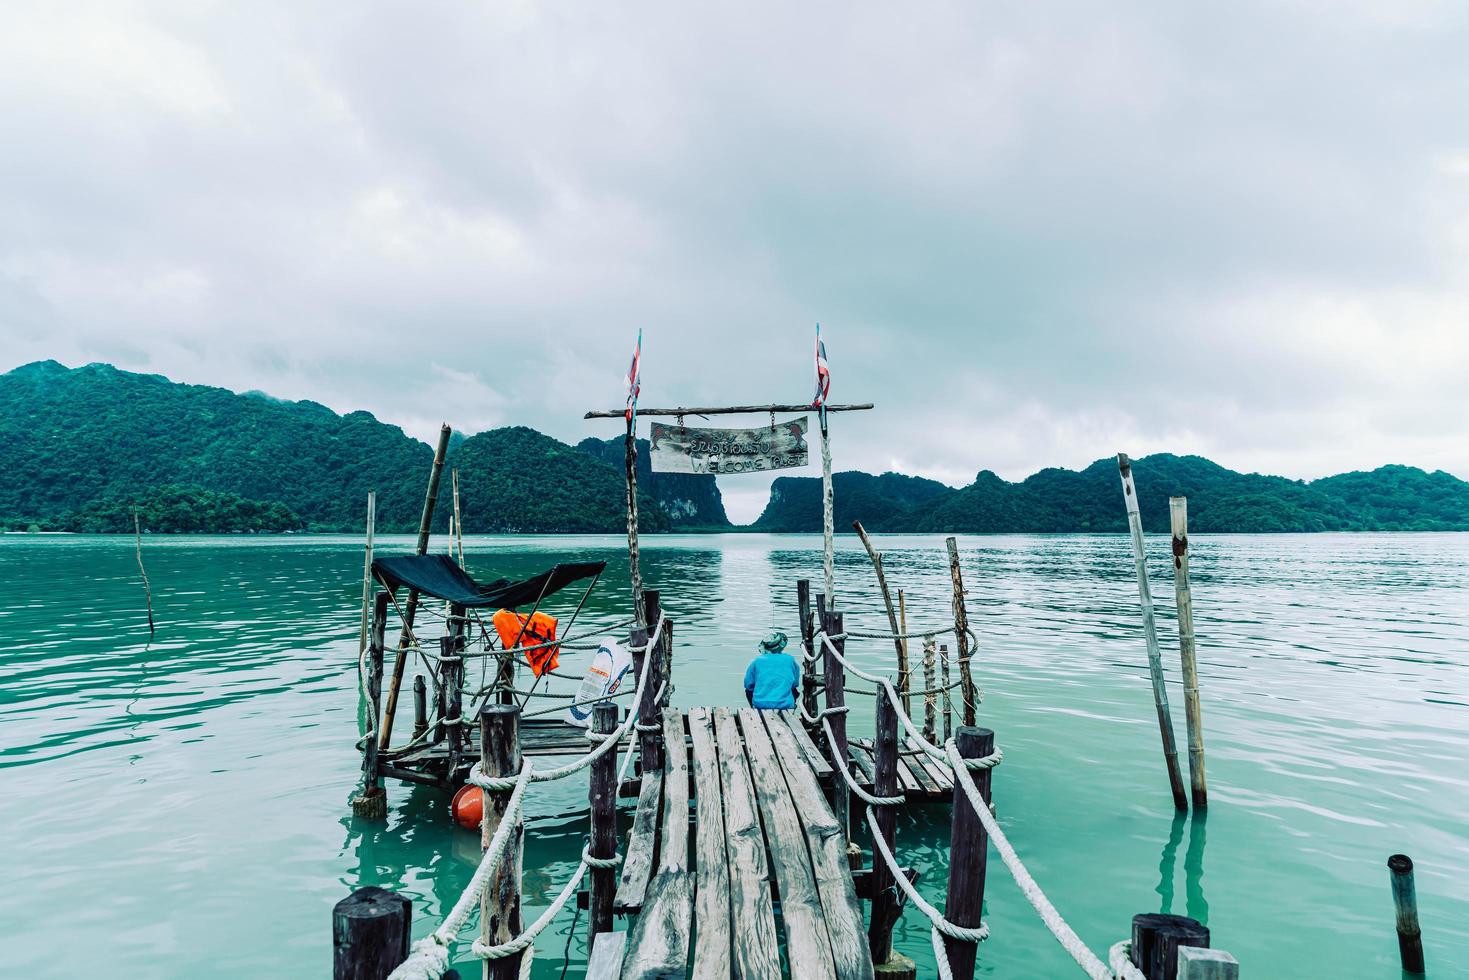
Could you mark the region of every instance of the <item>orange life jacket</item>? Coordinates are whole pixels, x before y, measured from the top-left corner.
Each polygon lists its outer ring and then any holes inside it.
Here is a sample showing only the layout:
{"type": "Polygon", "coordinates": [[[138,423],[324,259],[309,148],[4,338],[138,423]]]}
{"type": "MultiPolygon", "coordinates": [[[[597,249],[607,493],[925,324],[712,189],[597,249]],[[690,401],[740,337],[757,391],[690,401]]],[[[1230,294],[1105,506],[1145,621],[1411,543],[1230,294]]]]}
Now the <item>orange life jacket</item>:
{"type": "MultiPolygon", "coordinates": [[[[537,611],[528,617],[502,608],[493,615],[492,622],[500,638],[503,648],[538,646],[556,640],[557,619],[545,613],[537,611]]],[[[559,667],[558,646],[547,646],[525,652],[526,659],[536,676],[540,677],[549,669],[559,667]]]]}

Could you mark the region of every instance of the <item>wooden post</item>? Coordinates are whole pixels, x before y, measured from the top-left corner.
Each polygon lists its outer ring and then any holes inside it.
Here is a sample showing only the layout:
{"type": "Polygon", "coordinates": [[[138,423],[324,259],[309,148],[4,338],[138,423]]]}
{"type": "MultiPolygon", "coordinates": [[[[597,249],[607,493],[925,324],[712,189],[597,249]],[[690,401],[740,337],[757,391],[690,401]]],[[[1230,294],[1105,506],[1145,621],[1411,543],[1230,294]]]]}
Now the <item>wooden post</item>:
{"type": "MultiPolygon", "coordinates": [[[[892,929],[901,911],[892,869],[877,853],[875,844],[871,875],[872,899],[868,938],[873,964],[886,964],[892,956],[892,929]]],[[[876,729],[874,745],[874,795],[880,797],[899,796],[897,777],[898,725],[896,709],[885,693],[880,692],[876,698],[876,729]]],[[[896,824],[896,808],[891,805],[876,806],[876,833],[880,834],[890,853],[896,854],[895,832],[896,824]]]]}
{"type": "MultiPolygon", "coordinates": [[[[523,824],[514,831],[498,870],[481,898],[481,938],[487,944],[494,945],[507,942],[524,929],[521,911],[521,873],[523,838],[523,824]]],[[[520,707],[516,705],[486,704],[481,709],[481,756],[483,771],[490,776],[516,776],[523,765],[519,740],[520,707]]],[[[511,795],[509,791],[492,793],[483,789],[482,851],[487,850],[494,834],[501,824],[511,795]]],[[[523,952],[505,958],[484,960],[483,980],[519,980],[523,952]]]]}
{"type": "Polygon", "coordinates": [[[1151,913],[1134,915],[1132,923],[1131,961],[1149,980],[1178,980],[1178,948],[1185,946],[1209,947],[1210,935],[1208,928],[1195,919],[1185,916],[1151,913]]]}
{"type": "MultiPolygon", "coordinates": [[[[650,627],[639,626],[634,629],[631,642],[636,670],[640,679],[645,671],[649,673],[637,709],[639,726],[655,726],[639,733],[640,750],[639,758],[643,772],[663,769],[660,717],[661,704],[658,698],[658,689],[663,681],[661,648],[639,650],[638,647],[648,647],[650,627]]],[[[644,600],[655,614],[659,606],[659,594],[655,589],[644,593],[644,600]]],[[[651,624],[656,625],[656,614],[651,624]]]]}
{"type": "MultiPolygon", "coordinates": [[[[403,620],[390,688],[387,697],[379,742],[380,749],[386,750],[389,746],[399,693],[407,661],[407,646],[411,640],[418,595],[417,590],[410,589],[403,613],[403,620]]],[[[432,466],[420,523],[416,552],[420,556],[427,553],[432,521],[451,430],[446,422],[442,426],[432,466]]]]}
{"type": "Polygon", "coordinates": [[[449,743],[449,778],[455,780],[464,750],[468,747],[469,732],[459,723],[463,710],[463,684],[465,669],[463,657],[465,649],[465,607],[455,604],[450,607],[450,614],[447,626],[448,634],[441,642],[441,662],[443,666],[443,681],[446,691],[445,701],[446,705],[445,725],[449,743]]]}
{"type": "MultiPolygon", "coordinates": [[[[353,814],[368,819],[383,819],[386,815],[386,794],[379,771],[379,740],[370,731],[364,745],[363,780],[362,792],[352,802],[353,814]]],[[[370,699],[369,710],[373,710],[372,724],[379,724],[380,715],[374,710],[380,699],[384,666],[385,632],[389,594],[381,590],[376,596],[369,640],[367,686],[370,699]]]]}
{"type": "Polygon", "coordinates": [[[362,598],[361,623],[359,642],[359,656],[367,646],[372,604],[372,576],[371,569],[373,557],[376,503],[374,491],[369,491],[367,502],[367,511],[365,541],[365,553],[362,598]]]}
{"type": "Polygon", "coordinates": [[[458,471],[457,467],[451,470],[451,478],[453,513],[453,526],[454,536],[450,543],[452,553],[456,545],[458,550],[457,562],[462,569],[464,566],[463,535],[459,488],[458,471]]]}
{"type": "Polygon", "coordinates": [[[962,724],[972,726],[976,725],[976,695],[970,667],[971,650],[964,591],[956,539],[951,536],[945,540],[949,557],[953,594],[952,606],[955,628],[957,655],[961,681],[962,724]]]}
{"type": "Polygon", "coordinates": [[[834,588],[834,495],[832,478],[828,420],[828,409],[823,405],[819,411],[819,426],[821,435],[823,520],[823,571],[824,593],[828,607],[835,607],[834,588]]]}
{"type": "MultiPolygon", "coordinates": [[[[655,676],[663,685],[663,692],[658,704],[659,708],[668,706],[673,689],[671,677],[674,621],[664,617],[663,628],[659,633],[657,649],[654,653],[658,662],[658,672],[655,676]]],[[[659,620],[662,616],[660,592],[656,590],[644,590],[644,618],[650,632],[655,629],[659,620]]]]}
{"type": "Polygon", "coordinates": [[[1189,767],[1192,801],[1196,809],[1207,808],[1207,795],[1201,710],[1189,574],[1187,497],[1170,497],[1170,519],[1175,572],[1174,578],[1185,705],[1189,767]]]}
{"type": "Polygon", "coordinates": [[[1178,980],[1239,980],[1239,965],[1237,960],[1226,951],[1200,947],[1182,946],[1178,948],[1178,980]]]}
{"type": "MultiPolygon", "coordinates": [[[[824,705],[828,709],[845,706],[844,667],[836,657],[823,654],[824,705]]],[[[832,780],[830,788],[832,810],[846,841],[851,842],[849,821],[850,791],[845,779],[837,778],[832,780]]],[[[847,735],[846,712],[839,712],[825,716],[836,742],[830,746],[830,754],[844,766],[851,766],[847,735]]],[[[822,628],[829,636],[843,633],[843,613],[824,610],[821,615],[822,628]]],[[[844,653],[844,639],[830,641],[838,651],[844,653]]]]}
{"type": "Polygon", "coordinates": [[[938,649],[941,667],[941,673],[943,724],[943,736],[946,742],[952,735],[952,702],[950,688],[951,683],[948,644],[940,644],[938,649]]]}
{"type": "Polygon", "coordinates": [[[625,439],[625,460],[626,506],[631,588],[636,624],[640,626],[654,625],[645,619],[644,599],[640,569],[636,464],[637,453],[634,418],[628,418],[625,439]]]}
{"type": "Polygon", "coordinates": [[[333,958],[333,980],[383,980],[408,957],[411,935],[412,901],[384,888],[370,886],[358,889],[335,905],[332,914],[333,958]]]}
{"type": "Polygon", "coordinates": [[[885,576],[881,556],[874,548],[860,521],[854,521],[853,526],[866,550],[875,571],[891,630],[898,664],[898,689],[903,697],[903,711],[911,718],[911,701],[908,695],[909,687],[909,669],[906,644],[900,636],[902,632],[885,576]]]}
{"type": "MultiPolygon", "coordinates": [[[[797,584],[798,616],[802,648],[809,655],[815,656],[814,641],[815,631],[813,627],[809,579],[799,579],[797,584]]],[[[816,689],[815,660],[807,660],[803,657],[801,665],[802,675],[802,704],[806,715],[814,717],[816,713],[816,689]]],[[[813,727],[808,721],[805,728],[814,735],[819,729],[819,725],[813,727]]]]}
{"type": "Polygon", "coordinates": [[[1137,496],[1129,459],[1125,454],[1119,453],[1117,458],[1124,492],[1124,499],[1130,530],[1143,618],[1143,625],[1155,704],[1167,770],[1175,805],[1178,810],[1187,810],[1188,802],[1177,757],[1175,740],[1157,636],[1153,605],[1147,573],[1146,555],[1137,496]]]}
{"type": "MultiPolygon", "coordinates": [[[[590,835],[588,853],[594,858],[611,858],[615,856],[617,842],[616,819],[616,751],[608,751],[592,763],[589,783],[590,835]]],[[[615,868],[591,868],[590,936],[611,931],[613,922],[613,899],[617,884],[615,868]]],[[[602,701],[593,706],[591,732],[606,734],[616,730],[620,708],[612,701],[602,701]]]]}
{"type": "MultiPolygon", "coordinates": [[[[945,918],[956,925],[975,927],[980,926],[986,878],[988,835],[960,785],[956,778],[951,809],[951,837],[945,918]]],[[[944,937],[944,944],[949,965],[955,980],[972,980],[977,957],[977,944],[944,937]]],[[[986,728],[961,726],[954,738],[960,755],[967,759],[986,757],[994,751],[994,732],[986,728]]],[[[971,771],[982,800],[988,805],[992,798],[992,768],[971,771]]]]}
{"type": "Polygon", "coordinates": [[[426,682],[423,674],[415,674],[413,688],[414,704],[414,723],[413,738],[417,739],[427,730],[427,701],[426,682]]]}
{"type": "Polygon", "coordinates": [[[1409,974],[1423,974],[1425,970],[1422,942],[1417,910],[1413,863],[1409,856],[1402,854],[1394,854],[1387,861],[1391,874],[1391,883],[1396,915],[1396,928],[1398,936],[1402,969],[1409,974]]]}
{"type": "Polygon", "coordinates": [[[900,588],[897,591],[898,618],[899,626],[897,632],[905,635],[900,639],[901,651],[899,658],[900,683],[899,690],[903,695],[904,709],[912,718],[912,710],[910,693],[912,685],[911,674],[910,648],[906,635],[908,631],[904,590],[900,588]]]}
{"type": "Polygon", "coordinates": [[[936,696],[934,689],[936,684],[935,671],[935,643],[932,637],[925,637],[923,641],[924,702],[924,738],[931,743],[937,741],[936,696]]]}

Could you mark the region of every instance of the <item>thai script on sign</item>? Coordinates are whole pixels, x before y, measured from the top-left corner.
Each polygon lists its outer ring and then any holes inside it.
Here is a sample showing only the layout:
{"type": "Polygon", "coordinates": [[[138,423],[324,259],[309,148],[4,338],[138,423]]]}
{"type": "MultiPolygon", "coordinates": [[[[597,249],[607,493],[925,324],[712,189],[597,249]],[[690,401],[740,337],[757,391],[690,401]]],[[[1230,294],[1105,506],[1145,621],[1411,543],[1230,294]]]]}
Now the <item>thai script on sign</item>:
{"type": "Polygon", "coordinates": [[[723,429],[697,428],[654,422],[651,427],[651,467],[654,472],[709,474],[717,475],[764,471],[805,466],[809,460],[807,440],[808,418],[804,416],[751,429],[723,429]]]}

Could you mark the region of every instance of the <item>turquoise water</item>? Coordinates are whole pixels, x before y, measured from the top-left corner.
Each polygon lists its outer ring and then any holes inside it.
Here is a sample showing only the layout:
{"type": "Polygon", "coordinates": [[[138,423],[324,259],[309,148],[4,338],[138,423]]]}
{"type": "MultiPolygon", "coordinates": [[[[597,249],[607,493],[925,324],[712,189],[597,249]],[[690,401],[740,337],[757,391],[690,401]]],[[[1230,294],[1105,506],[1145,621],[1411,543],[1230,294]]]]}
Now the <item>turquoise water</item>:
{"type": "MultiPolygon", "coordinates": [[[[1469,534],[1196,537],[1194,584],[1212,806],[1206,819],[1175,820],[1160,757],[1128,543],[1124,536],[980,537],[961,539],[985,722],[1006,752],[993,784],[998,813],[1013,843],[1061,911],[1096,952],[1125,936],[1132,913],[1163,910],[1200,916],[1251,977],[1398,977],[1385,857],[1398,850],[1414,856],[1430,975],[1469,975],[1469,539],[1469,534]]],[[[349,538],[150,538],[143,542],[159,629],[150,646],[130,539],[12,536],[1,538],[0,811],[6,887],[0,890],[0,974],[10,976],[323,977],[330,968],[330,906],[360,884],[386,884],[413,897],[419,933],[431,929],[460,891],[478,858],[478,836],[452,827],[440,792],[391,784],[387,824],[354,821],[348,805],[358,773],[359,702],[355,672],[362,542],[349,538]]],[[[795,578],[821,579],[818,538],[736,535],[645,539],[644,574],[676,619],[675,704],[741,704],[740,676],[757,638],[774,624],[794,631],[795,578]]],[[[467,538],[470,568],[483,577],[526,573],[559,558],[605,558],[612,564],[583,621],[605,623],[626,617],[625,555],[619,538],[467,538]]],[[[981,973],[998,977],[1080,977],[1040,924],[992,851],[986,913],[995,937],[981,949],[981,973]]],[[[537,787],[525,860],[527,920],[546,906],[574,867],[586,827],[584,779],[537,787]]],[[[949,582],[941,537],[879,538],[889,575],[907,591],[910,624],[939,624],[949,613],[949,582]]],[[[899,818],[899,850],[934,900],[943,892],[947,813],[936,808],[899,818]]],[[[883,625],[871,571],[855,540],[841,539],[837,576],[849,625],[883,625]]],[[[1183,730],[1166,540],[1153,539],[1153,580],[1180,744],[1183,730]]],[[[541,939],[535,977],[556,977],[570,935],[571,978],[585,959],[584,924],[567,911],[541,939]]],[[[926,924],[910,910],[896,943],[931,976],[926,924]]],[[[848,649],[871,667],[891,669],[891,646],[871,641],[848,649]]],[[[870,732],[871,706],[857,706],[850,728],[870,732]]],[[[380,541],[380,552],[410,550],[407,538],[380,541]]]]}

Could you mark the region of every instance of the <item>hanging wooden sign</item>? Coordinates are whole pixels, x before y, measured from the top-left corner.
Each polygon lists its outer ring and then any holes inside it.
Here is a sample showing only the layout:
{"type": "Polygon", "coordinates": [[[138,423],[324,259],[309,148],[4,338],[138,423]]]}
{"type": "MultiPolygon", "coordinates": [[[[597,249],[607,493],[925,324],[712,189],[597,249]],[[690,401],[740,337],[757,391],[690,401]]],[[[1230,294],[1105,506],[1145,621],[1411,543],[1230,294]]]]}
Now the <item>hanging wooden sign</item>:
{"type": "Polygon", "coordinates": [[[808,464],[808,417],[796,418],[750,429],[696,428],[653,422],[651,428],[651,469],[656,472],[726,475],[800,467],[808,464]]]}

